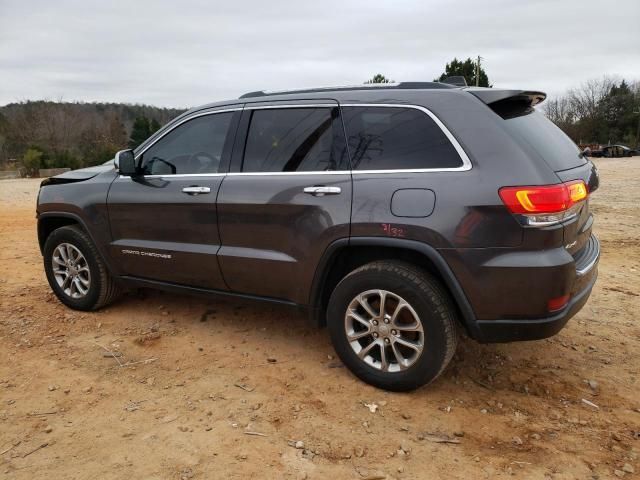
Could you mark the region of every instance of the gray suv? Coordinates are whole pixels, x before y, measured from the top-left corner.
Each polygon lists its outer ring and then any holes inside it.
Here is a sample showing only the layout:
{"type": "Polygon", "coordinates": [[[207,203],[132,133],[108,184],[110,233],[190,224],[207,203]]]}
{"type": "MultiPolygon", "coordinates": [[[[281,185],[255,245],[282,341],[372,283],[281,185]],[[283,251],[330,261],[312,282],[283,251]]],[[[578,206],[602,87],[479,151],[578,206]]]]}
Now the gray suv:
{"type": "Polygon", "coordinates": [[[94,310],[109,304],[123,288],[151,287],[180,292],[258,299],[303,308],[316,325],[327,326],[337,353],[356,376],[383,389],[410,390],[436,379],[454,355],[459,331],[482,343],[540,339],[556,334],[586,302],[595,283],[600,249],[592,229],[588,198],[598,187],[598,172],[572,141],[534,108],[546,95],[531,91],[458,87],[440,83],[401,83],[281,92],[253,92],[238,99],[196,107],[172,121],[135,150],[121,150],[112,163],[55,176],[42,182],[37,205],[38,235],[48,281],[58,298],[71,309],[94,310]]]}

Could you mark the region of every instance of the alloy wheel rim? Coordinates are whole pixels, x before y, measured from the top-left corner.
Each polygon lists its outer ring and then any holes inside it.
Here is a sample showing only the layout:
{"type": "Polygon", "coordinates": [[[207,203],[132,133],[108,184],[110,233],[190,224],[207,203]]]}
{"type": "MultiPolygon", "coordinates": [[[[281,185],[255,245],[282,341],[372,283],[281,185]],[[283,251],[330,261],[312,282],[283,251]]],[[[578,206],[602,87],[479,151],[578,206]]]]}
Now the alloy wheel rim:
{"type": "Polygon", "coordinates": [[[363,292],[356,296],[350,303],[345,314],[344,322],[347,339],[351,347],[359,358],[373,368],[389,373],[399,372],[408,369],[416,362],[423,352],[424,348],[424,332],[422,324],[415,310],[405,299],[390,291],[376,289],[363,292]]]}
{"type": "Polygon", "coordinates": [[[76,299],[82,298],[88,294],[91,283],[91,278],[89,266],[87,260],[79,249],[70,243],[61,243],[54,249],[52,257],[52,265],[54,277],[57,284],[68,297],[76,299]]]}

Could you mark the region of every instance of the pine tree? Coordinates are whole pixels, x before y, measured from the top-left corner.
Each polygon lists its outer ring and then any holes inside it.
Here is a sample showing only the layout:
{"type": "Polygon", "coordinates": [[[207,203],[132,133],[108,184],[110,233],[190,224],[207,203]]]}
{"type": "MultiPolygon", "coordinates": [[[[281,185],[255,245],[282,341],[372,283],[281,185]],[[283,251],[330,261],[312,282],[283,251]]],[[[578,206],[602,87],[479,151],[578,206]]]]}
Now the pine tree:
{"type": "Polygon", "coordinates": [[[134,121],[129,141],[129,147],[134,149],[147,139],[151,134],[151,126],[148,118],[142,116],[138,116],[134,121]]]}
{"type": "Polygon", "coordinates": [[[380,74],[375,74],[374,77],[366,81],[365,84],[378,84],[393,83],[394,81],[387,78],[384,75],[380,74]]]}
{"type": "Polygon", "coordinates": [[[150,134],[152,134],[159,130],[161,127],[160,123],[155,119],[152,119],[150,123],[150,134]]]}
{"type": "MultiPolygon", "coordinates": [[[[451,76],[464,76],[464,77],[468,86],[476,86],[476,63],[477,62],[468,57],[465,61],[461,61],[456,58],[454,58],[451,62],[446,64],[445,71],[436,81],[442,81],[451,76]]],[[[484,87],[490,87],[487,74],[481,66],[479,72],[479,86],[484,87]]]]}

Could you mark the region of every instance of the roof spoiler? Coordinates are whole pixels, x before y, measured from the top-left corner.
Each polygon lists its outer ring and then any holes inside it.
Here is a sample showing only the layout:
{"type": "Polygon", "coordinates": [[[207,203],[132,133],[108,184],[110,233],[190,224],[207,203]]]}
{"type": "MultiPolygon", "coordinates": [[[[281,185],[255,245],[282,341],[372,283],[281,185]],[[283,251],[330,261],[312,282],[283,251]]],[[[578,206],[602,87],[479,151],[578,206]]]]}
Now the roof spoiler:
{"type": "Polygon", "coordinates": [[[494,104],[498,102],[518,102],[526,103],[530,106],[538,105],[546,99],[546,93],[537,91],[513,90],[506,90],[490,88],[474,87],[470,87],[465,90],[478,98],[483,102],[488,105],[494,104]]]}

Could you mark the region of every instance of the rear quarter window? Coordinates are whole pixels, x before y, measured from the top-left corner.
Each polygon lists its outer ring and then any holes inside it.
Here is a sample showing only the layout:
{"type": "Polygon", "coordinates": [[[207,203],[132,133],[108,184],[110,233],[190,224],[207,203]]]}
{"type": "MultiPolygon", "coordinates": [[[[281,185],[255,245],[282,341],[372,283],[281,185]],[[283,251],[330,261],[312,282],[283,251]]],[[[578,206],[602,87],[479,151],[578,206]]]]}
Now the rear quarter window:
{"type": "Polygon", "coordinates": [[[427,114],[418,109],[403,107],[364,107],[343,107],[343,116],[353,170],[433,169],[455,168],[463,166],[462,159],[442,130],[427,114]]]}

